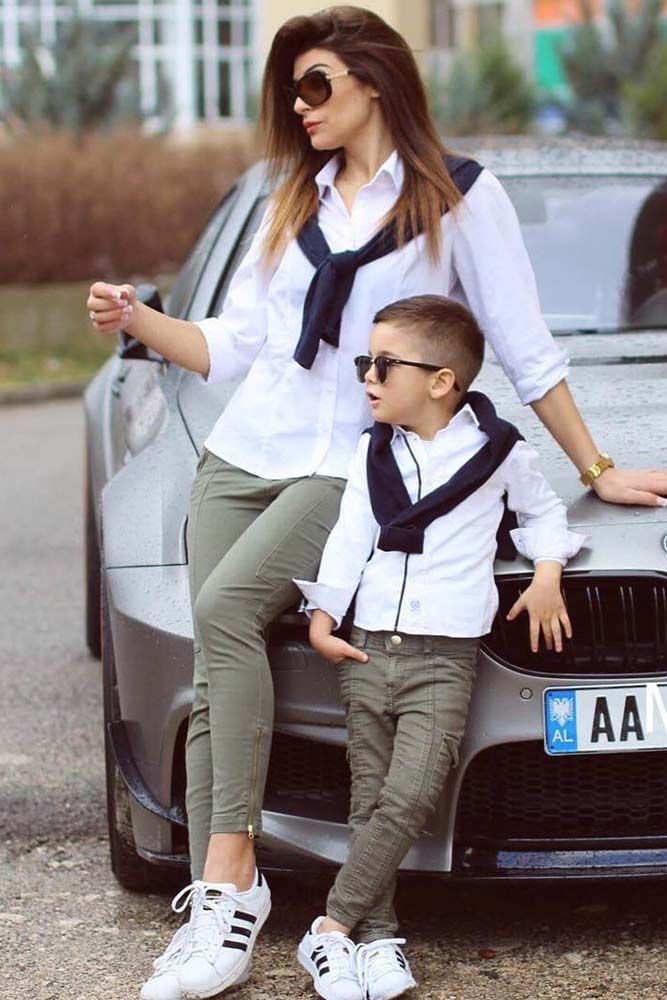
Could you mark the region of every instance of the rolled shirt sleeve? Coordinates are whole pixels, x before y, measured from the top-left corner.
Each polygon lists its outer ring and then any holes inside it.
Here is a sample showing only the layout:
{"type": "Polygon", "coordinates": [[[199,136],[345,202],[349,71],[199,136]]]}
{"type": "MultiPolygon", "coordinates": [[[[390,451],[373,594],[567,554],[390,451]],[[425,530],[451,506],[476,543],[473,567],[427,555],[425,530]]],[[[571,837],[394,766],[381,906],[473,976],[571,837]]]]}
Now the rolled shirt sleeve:
{"type": "Polygon", "coordinates": [[[535,278],[514,207],[498,179],[485,168],[453,213],[452,262],[469,306],[523,405],[537,400],[568,375],[568,357],[555,341],[543,318],[535,278]]]}
{"type": "Polygon", "coordinates": [[[510,532],[517,549],[521,554],[535,563],[546,560],[558,561],[563,565],[580,550],[586,540],[586,536],[570,531],[568,527],[566,507],[553,490],[539,468],[539,457],[536,451],[524,441],[519,441],[514,447],[505,462],[504,470],[508,504],[509,508],[516,512],[519,527],[510,532]]]}
{"type": "Polygon", "coordinates": [[[265,212],[259,227],[232,278],[219,316],[205,319],[196,323],[205,339],[209,356],[209,370],[205,380],[210,383],[223,382],[246,374],[262,347],[267,337],[267,305],[268,289],[275,266],[270,267],[263,258],[262,249],[269,221],[270,205],[265,212]]]}
{"type": "Polygon", "coordinates": [[[349,465],[347,484],[343,494],[338,518],[325,545],[316,581],[293,579],[306,599],[305,611],[309,618],[315,608],[323,610],[334,619],[338,628],[350,605],[358,587],[364,568],[373,549],[379,528],[372,511],[368,489],[366,470],[366,458],[370,438],[368,434],[363,434],[349,465]]]}

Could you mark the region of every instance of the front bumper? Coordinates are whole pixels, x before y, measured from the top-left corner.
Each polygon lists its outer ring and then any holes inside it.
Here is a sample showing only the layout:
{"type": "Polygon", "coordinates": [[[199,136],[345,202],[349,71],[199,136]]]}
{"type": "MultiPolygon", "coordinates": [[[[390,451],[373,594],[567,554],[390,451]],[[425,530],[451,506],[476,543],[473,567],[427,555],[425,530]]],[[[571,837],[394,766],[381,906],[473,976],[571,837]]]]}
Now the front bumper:
{"type": "MultiPolygon", "coordinates": [[[[542,762],[542,693],[545,687],[572,683],[571,677],[520,673],[482,652],[458,768],[452,770],[435,814],[404,860],[402,869],[460,881],[580,878],[664,877],[667,873],[667,817],[650,810],[650,823],[624,822],[621,809],[614,812],[614,804],[632,789],[632,768],[641,770],[650,756],[658,783],[661,770],[667,774],[667,751],[595,755],[594,766],[604,778],[597,799],[608,807],[602,836],[593,824],[588,830],[578,814],[590,798],[572,761],[551,757],[542,762]],[[549,788],[556,772],[543,769],[545,764],[559,770],[561,796],[549,810],[549,788]],[[499,822],[496,817],[508,795],[519,811],[499,822]],[[561,815],[571,787],[572,824],[561,815]],[[627,776],[612,763],[622,756],[631,766],[627,776]],[[479,771],[485,753],[500,762],[479,771]],[[516,837],[526,827],[528,837],[516,837]]],[[[183,823],[184,789],[183,746],[191,698],[192,636],[186,566],[116,568],[106,570],[126,759],[136,773],[128,785],[133,793],[132,819],[138,853],[155,862],[187,862],[187,845],[183,823]],[[137,794],[137,774],[144,794],[137,794]]],[[[339,865],[345,858],[348,842],[346,819],[348,780],[345,752],[346,735],[335,670],[308,647],[302,627],[278,625],[269,641],[276,697],[275,734],[259,845],[267,865],[314,868],[339,865]]],[[[655,787],[655,802],[667,801],[667,787],[655,787]]],[[[600,684],[599,675],[576,680],[576,684],[600,684]]]]}

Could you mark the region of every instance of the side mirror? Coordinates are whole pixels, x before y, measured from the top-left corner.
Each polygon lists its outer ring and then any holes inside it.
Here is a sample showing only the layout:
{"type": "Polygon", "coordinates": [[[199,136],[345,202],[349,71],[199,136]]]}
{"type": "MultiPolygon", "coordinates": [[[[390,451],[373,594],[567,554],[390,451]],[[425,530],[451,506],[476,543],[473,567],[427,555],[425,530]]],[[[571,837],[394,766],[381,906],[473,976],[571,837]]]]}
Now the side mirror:
{"type": "MultiPolygon", "coordinates": [[[[124,359],[130,359],[154,361],[159,360],[150,356],[148,349],[144,344],[121,330],[119,337],[120,341],[118,355],[124,359]]],[[[164,310],[160,293],[156,286],[147,282],[138,286],[136,290],[138,301],[162,313],[164,310]]]]}

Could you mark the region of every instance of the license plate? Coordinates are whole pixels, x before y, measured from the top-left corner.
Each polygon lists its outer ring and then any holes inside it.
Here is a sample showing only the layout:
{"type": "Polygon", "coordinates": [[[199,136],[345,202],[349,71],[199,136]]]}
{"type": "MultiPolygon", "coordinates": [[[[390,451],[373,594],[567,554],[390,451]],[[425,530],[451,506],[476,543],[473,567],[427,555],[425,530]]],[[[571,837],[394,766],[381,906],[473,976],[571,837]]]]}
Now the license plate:
{"type": "Polygon", "coordinates": [[[544,690],[544,743],[547,754],[610,752],[667,748],[667,682],[639,684],[624,686],[576,687],[553,687],[544,690]]]}

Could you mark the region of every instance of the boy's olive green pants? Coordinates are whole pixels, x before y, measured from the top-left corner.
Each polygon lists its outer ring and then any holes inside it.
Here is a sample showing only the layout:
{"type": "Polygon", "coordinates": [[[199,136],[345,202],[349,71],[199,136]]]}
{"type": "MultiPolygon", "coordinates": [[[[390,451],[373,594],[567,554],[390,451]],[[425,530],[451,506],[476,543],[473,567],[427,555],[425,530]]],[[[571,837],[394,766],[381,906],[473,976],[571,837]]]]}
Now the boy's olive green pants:
{"type": "Polygon", "coordinates": [[[274,695],[264,636],[266,626],[301,597],[291,578],[315,578],[323,547],[337,517],[345,481],[340,478],[317,476],[277,480],[265,479],[236,468],[204,449],[193,485],[187,535],[189,569],[194,628],[194,699],[186,746],[187,796],[192,875],[196,880],[202,877],[210,833],[261,832],[261,812],[273,726],[274,695]]]}
{"type": "Polygon", "coordinates": [[[400,643],[392,642],[392,632],[370,632],[353,627],[350,642],[367,652],[368,662],[347,659],[337,667],[347,719],[349,760],[352,780],[349,824],[353,830],[349,854],[338,874],[327,901],[327,915],[355,931],[356,938],[363,943],[396,936],[398,926],[393,905],[397,869],[436,806],[450,767],[457,765],[476,670],[479,639],[399,634],[400,643]]]}

